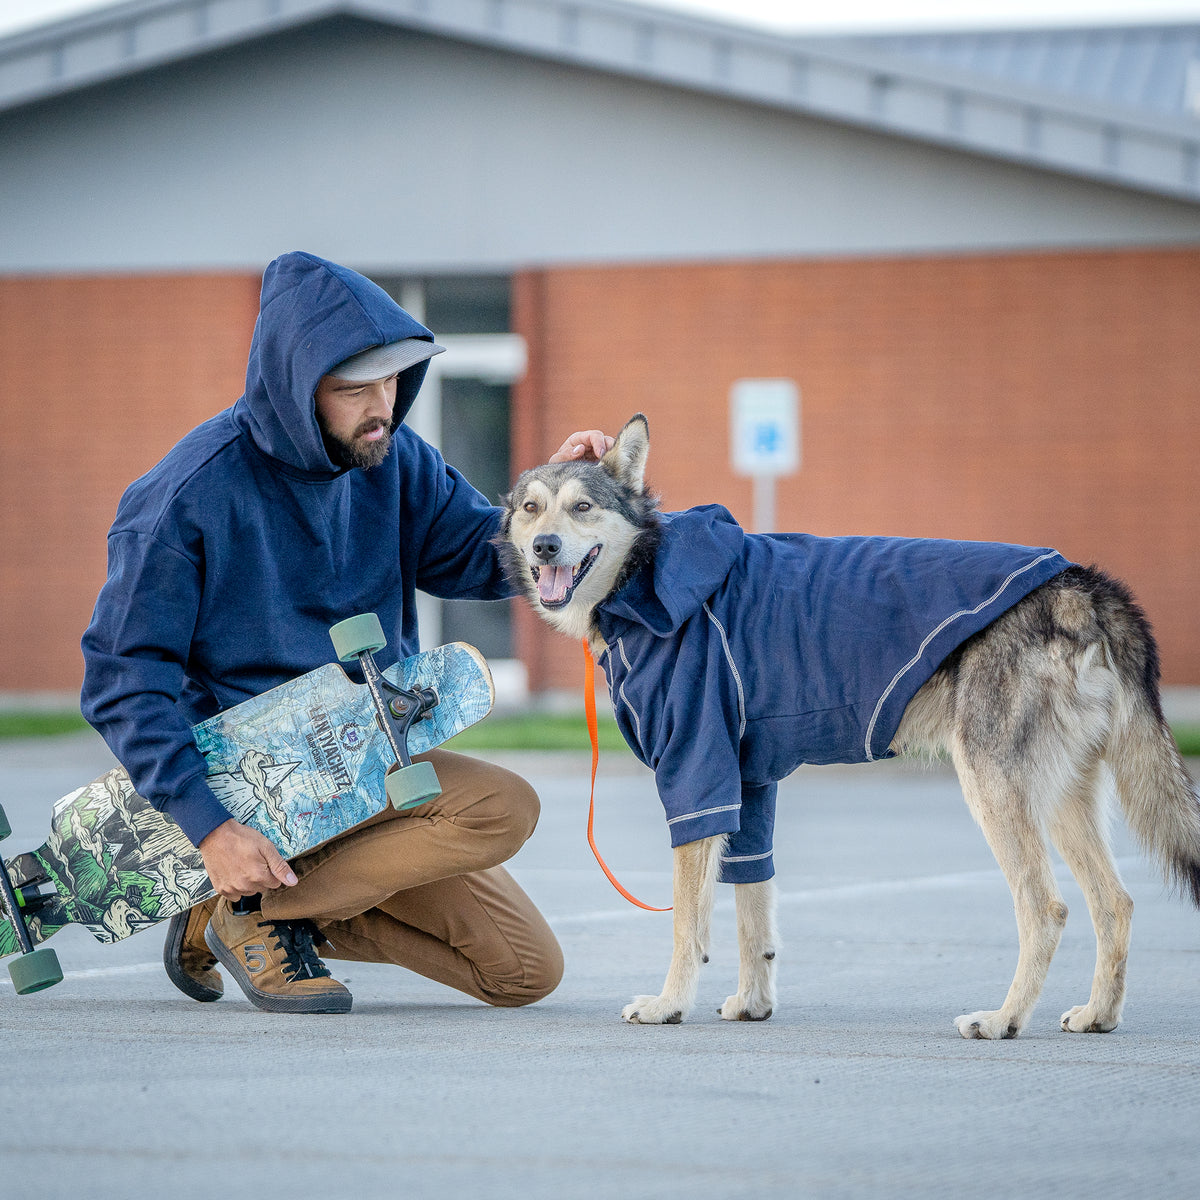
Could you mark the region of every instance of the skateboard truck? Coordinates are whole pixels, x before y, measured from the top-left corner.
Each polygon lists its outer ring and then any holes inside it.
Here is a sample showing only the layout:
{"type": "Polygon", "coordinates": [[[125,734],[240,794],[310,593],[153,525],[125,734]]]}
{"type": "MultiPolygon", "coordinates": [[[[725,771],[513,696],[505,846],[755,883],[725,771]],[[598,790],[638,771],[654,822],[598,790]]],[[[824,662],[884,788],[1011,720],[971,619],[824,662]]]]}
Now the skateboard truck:
{"type": "MultiPolygon", "coordinates": [[[[49,882],[44,879],[35,879],[15,887],[2,859],[0,859],[0,895],[5,912],[14,928],[22,953],[9,964],[9,972],[16,992],[21,995],[33,993],[62,981],[63,977],[56,953],[52,948],[35,948],[26,925],[26,912],[33,913],[50,896],[41,892],[41,885],[49,882]]],[[[11,833],[11,827],[2,807],[0,807],[0,841],[11,833]]]]}
{"type": "Polygon", "coordinates": [[[370,612],[349,618],[331,627],[330,636],[340,661],[349,662],[357,659],[374,703],[378,721],[396,756],[396,765],[388,772],[385,782],[388,797],[394,808],[402,810],[418,806],[442,794],[433,764],[426,762],[413,763],[407,747],[408,732],[416,722],[426,717],[439,701],[435,688],[402,689],[387,681],[374,661],[373,653],[385,647],[387,642],[377,615],[370,612]]]}
{"type": "Polygon", "coordinates": [[[57,888],[42,874],[19,885],[13,885],[13,891],[18,905],[26,915],[32,915],[58,896],[57,888]]]}

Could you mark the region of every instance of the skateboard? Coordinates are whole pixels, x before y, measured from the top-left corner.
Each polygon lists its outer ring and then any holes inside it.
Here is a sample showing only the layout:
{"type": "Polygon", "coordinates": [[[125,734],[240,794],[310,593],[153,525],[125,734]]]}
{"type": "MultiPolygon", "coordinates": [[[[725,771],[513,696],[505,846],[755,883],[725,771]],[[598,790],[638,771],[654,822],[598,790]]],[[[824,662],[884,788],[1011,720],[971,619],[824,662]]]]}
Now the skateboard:
{"type": "MultiPolygon", "coordinates": [[[[441,794],[431,763],[411,763],[411,756],[429,750],[484,718],[494,703],[494,688],[486,662],[475,648],[459,642],[425,651],[380,672],[372,655],[387,643],[376,615],[363,614],[335,625],[330,632],[340,661],[358,660],[366,683],[354,683],[337,663],[330,663],[238,705],[194,727],[193,735],[208,764],[208,784],[233,817],[267,836],[289,859],[340,835],[388,807],[413,808],[441,794]]],[[[176,824],[138,795],[124,769],[116,768],[59,800],[53,807],[50,837],[39,849],[7,859],[0,874],[0,957],[21,952],[8,966],[17,994],[28,994],[61,981],[62,975],[53,949],[34,949],[69,922],[83,925],[102,943],[112,943],[190,908],[214,894],[199,853],[176,824]]],[[[12,832],[0,807],[0,840],[12,832]]]]}

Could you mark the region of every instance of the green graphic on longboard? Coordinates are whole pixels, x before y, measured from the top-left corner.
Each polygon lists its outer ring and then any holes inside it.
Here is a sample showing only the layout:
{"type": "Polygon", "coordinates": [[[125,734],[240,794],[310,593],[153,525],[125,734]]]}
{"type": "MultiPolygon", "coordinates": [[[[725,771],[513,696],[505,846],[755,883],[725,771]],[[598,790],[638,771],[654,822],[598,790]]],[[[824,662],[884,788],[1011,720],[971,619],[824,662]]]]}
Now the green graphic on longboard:
{"type": "MultiPolygon", "coordinates": [[[[266,835],[288,859],[333,839],[389,806],[411,808],[440,793],[429,763],[408,764],[408,757],[433,748],[487,716],[495,698],[487,664],[476,649],[459,642],[420,653],[379,673],[370,654],[385,644],[377,621],[369,615],[344,622],[331,631],[340,658],[358,657],[368,683],[354,684],[339,665],[330,663],[195,726],[195,741],[208,760],[208,783],[232,816],[266,835]]],[[[179,828],[135,792],[125,770],[117,768],[57,801],[45,845],[5,861],[11,886],[0,916],[0,957],[26,950],[9,966],[18,992],[39,990],[61,979],[52,950],[29,952],[69,922],[84,925],[101,943],[112,943],[189,908],[214,894],[199,854],[179,828]],[[8,914],[14,904],[20,908],[29,947],[8,914]]],[[[7,822],[0,809],[0,839],[8,834],[7,822]]]]}

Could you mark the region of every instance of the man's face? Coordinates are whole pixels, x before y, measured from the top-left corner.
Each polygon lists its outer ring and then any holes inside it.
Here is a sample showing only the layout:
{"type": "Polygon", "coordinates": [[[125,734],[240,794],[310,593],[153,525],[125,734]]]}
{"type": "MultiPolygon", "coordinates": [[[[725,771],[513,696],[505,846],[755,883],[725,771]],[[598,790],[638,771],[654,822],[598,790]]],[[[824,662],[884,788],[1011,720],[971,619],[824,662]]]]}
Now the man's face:
{"type": "Polygon", "coordinates": [[[316,416],[332,458],[341,465],[368,469],[379,465],[387,455],[390,445],[390,427],[397,389],[397,374],[365,383],[353,382],[328,374],[321,379],[315,393],[316,416]]]}

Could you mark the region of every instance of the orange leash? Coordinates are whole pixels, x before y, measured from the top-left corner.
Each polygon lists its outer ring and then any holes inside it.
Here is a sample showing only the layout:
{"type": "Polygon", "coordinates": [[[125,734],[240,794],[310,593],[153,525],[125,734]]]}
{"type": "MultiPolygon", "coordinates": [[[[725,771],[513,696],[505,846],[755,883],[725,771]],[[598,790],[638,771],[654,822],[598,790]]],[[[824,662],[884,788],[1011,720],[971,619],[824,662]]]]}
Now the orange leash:
{"type": "Polygon", "coordinates": [[[605,863],[597,848],[594,838],[595,784],[599,760],[598,729],[595,699],[595,666],[586,638],[583,642],[585,660],[585,710],[592,751],[591,788],[587,826],[588,843],[597,862],[612,885],[630,903],[650,912],[669,912],[671,908],[659,908],[646,904],[635,897],[622,886],[605,863]]]}

